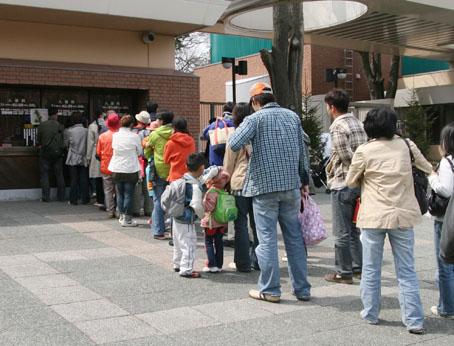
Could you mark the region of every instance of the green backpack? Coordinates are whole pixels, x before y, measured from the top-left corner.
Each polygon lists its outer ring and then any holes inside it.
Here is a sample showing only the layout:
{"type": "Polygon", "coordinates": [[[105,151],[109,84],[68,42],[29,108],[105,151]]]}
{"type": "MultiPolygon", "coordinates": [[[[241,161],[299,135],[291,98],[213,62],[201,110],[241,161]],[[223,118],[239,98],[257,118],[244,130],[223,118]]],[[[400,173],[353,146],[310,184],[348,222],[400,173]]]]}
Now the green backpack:
{"type": "Polygon", "coordinates": [[[211,189],[207,192],[214,192],[220,195],[219,196],[217,201],[216,208],[213,213],[212,213],[216,222],[223,223],[227,223],[231,221],[236,221],[238,214],[238,210],[236,206],[235,197],[231,195],[226,192],[215,189],[211,189]]]}

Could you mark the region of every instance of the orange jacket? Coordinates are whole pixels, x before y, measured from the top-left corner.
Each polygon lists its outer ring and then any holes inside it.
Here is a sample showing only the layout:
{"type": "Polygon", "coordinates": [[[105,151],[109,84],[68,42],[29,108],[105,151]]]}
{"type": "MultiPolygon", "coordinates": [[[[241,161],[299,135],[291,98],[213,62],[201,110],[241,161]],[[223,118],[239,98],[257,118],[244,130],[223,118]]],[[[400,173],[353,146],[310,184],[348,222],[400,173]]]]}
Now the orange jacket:
{"type": "Polygon", "coordinates": [[[169,140],[166,144],[164,152],[164,163],[170,164],[170,171],[166,181],[172,182],[182,177],[187,172],[186,161],[188,155],[196,151],[195,143],[193,138],[188,134],[179,132],[170,136],[169,140]]]}
{"type": "Polygon", "coordinates": [[[101,161],[101,174],[112,175],[112,172],[108,170],[109,164],[113,155],[112,142],[112,137],[114,133],[118,132],[118,130],[113,130],[109,129],[108,131],[103,133],[99,136],[98,141],[96,153],[100,157],[101,161]]]}

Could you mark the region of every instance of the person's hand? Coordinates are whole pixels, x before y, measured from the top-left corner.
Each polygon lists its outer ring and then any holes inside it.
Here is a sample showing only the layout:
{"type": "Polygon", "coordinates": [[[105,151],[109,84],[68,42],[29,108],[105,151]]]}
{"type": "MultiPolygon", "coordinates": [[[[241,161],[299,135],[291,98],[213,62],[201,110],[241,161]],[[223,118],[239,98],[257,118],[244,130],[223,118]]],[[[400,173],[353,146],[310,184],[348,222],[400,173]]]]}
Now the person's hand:
{"type": "Polygon", "coordinates": [[[301,192],[302,196],[309,195],[309,187],[308,185],[304,185],[301,189],[301,192]]]}
{"type": "Polygon", "coordinates": [[[148,148],[150,146],[149,142],[146,142],[145,144],[145,148],[148,148]]]}
{"type": "Polygon", "coordinates": [[[437,175],[438,175],[438,172],[434,171],[432,171],[432,174],[431,172],[430,176],[437,175]]]}

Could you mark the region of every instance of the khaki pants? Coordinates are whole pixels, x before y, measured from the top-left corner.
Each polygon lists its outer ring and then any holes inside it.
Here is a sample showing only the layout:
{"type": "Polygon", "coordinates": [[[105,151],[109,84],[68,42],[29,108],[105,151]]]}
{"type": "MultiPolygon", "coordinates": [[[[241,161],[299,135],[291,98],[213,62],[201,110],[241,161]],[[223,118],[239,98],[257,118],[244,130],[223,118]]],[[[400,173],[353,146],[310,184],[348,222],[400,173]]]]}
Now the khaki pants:
{"type": "Polygon", "coordinates": [[[103,181],[105,199],[105,203],[106,211],[109,213],[114,213],[115,211],[115,202],[114,198],[115,184],[112,175],[108,175],[104,174],[102,175],[103,181]]]}

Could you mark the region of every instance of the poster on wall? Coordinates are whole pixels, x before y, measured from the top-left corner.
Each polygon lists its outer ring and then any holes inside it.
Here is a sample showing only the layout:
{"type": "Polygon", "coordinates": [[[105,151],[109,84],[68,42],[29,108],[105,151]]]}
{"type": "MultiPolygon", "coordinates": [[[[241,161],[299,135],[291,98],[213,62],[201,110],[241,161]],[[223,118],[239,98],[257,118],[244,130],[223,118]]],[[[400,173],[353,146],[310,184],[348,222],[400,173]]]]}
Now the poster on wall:
{"type": "Polygon", "coordinates": [[[30,109],[30,123],[33,125],[39,125],[40,123],[48,120],[48,110],[46,109],[41,109],[34,108],[30,109]]]}

